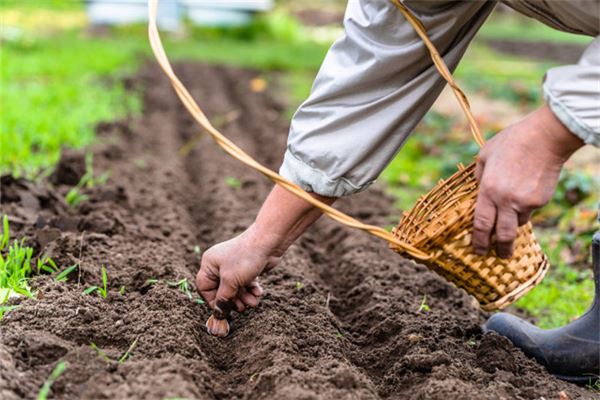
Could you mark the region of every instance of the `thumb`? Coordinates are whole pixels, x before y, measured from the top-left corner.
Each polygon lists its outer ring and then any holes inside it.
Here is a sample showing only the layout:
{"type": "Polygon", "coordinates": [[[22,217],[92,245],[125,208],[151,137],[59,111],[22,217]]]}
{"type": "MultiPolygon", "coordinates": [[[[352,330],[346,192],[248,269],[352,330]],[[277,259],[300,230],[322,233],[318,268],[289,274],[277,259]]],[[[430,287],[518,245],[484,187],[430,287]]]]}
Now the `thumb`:
{"type": "Polygon", "coordinates": [[[215,317],[219,319],[224,319],[228,317],[231,311],[236,308],[234,300],[237,296],[238,288],[236,284],[228,279],[220,279],[219,286],[216,295],[215,299],[214,310],[215,317]]]}

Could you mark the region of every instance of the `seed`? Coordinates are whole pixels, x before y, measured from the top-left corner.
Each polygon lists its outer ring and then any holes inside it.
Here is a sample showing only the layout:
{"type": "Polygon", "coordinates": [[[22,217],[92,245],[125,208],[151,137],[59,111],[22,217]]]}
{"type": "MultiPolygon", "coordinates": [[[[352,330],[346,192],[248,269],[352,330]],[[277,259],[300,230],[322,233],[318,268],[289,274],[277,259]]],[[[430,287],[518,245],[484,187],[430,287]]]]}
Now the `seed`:
{"type": "Polygon", "coordinates": [[[214,316],[216,315],[211,315],[207,321],[206,326],[208,333],[214,336],[221,337],[226,337],[229,333],[230,328],[227,319],[219,319],[214,316]]]}

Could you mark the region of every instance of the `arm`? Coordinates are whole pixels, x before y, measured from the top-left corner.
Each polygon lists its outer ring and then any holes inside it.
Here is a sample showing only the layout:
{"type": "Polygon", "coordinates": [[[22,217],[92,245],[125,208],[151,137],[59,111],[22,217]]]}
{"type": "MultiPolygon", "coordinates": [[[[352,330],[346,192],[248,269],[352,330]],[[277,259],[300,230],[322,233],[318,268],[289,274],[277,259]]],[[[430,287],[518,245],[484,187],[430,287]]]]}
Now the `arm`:
{"type": "MultiPolygon", "coordinates": [[[[196,279],[197,288],[201,295],[213,309],[217,305],[225,312],[235,304],[235,309],[242,313],[246,307],[255,307],[263,291],[258,283],[257,276],[275,267],[289,246],[315,221],[320,217],[321,212],[308,203],[276,185],[263,204],[253,224],[237,237],[212,247],[203,254],[200,270],[196,279]]],[[[332,204],[336,199],[312,195],[327,204],[332,204]]]]}
{"type": "Polygon", "coordinates": [[[600,147],[600,38],[596,38],[585,51],[578,64],[554,68],[545,75],[544,89],[545,105],[522,120],[500,132],[481,149],[476,172],[481,185],[475,211],[473,244],[478,254],[485,254],[488,250],[494,233],[496,242],[496,253],[501,257],[511,257],[517,226],[527,223],[533,210],[546,204],[551,198],[563,165],[572,154],[586,143],[600,147]]]}
{"type": "MultiPolygon", "coordinates": [[[[365,189],[389,162],[438,95],[445,83],[436,70],[424,45],[413,29],[390,1],[353,0],[348,2],[348,8],[344,19],[345,33],[331,48],[318,74],[309,97],[301,106],[293,118],[285,157],[280,173],[306,190],[327,201],[365,189]]],[[[197,279],[197,288],[219,317],[224,317],[233,303],[238,311],[255,306],[262,292],[256,280],[257,275],[273,268],[290,245],[319,216],[320,212],[276,186],[265,202],[255,222],[241,235],[211,248],[204,253],[197,279]]],[[[494,6],[493,2],[410,2],[406,4],[423,20],[433,41],[451,68],[456,66],[474,35],[494,6]]]]}

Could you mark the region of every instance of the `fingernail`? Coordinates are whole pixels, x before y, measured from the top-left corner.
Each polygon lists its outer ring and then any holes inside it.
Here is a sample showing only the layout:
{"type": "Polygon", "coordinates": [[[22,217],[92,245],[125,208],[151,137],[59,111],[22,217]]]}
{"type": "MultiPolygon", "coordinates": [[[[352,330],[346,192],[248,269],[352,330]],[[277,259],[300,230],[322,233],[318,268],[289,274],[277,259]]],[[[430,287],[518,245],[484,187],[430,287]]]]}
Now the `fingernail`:
{"type": "Polygon", "coordinates": [[[483,247],[475,247],[475,253],[478,255],[482,256],[486,254],[487,253],[487,249],[483,247]]]}

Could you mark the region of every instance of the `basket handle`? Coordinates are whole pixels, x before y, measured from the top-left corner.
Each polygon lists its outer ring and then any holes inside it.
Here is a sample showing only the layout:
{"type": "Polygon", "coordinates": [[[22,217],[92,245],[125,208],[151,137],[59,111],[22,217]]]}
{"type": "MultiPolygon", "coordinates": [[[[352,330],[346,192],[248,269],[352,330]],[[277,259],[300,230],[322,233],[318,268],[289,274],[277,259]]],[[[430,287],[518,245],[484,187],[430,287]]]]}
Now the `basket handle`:
{"type": "Polygon", "coordinates": [[[392,3],[397,6],[399,10],[405,17],[425,44],[430,54],[432,60],[440,75],[447,81],[459,103],[469,123],[471,132],[477,144],[481,147],[484,145],[485,141],[478,125],[472,113],[469,102],[466,95],[459,87],[452,75],[445,62],[427,35],[425,27],[415,15],[399,0],[391,0],[392,3]]]}
{"type": "MultiPolygon", "coordinates": [[[[388,242],[395,247],[415,258],[423,261],[431,259],[432,256],[397,238],[393,234],[378,226],[363,223],[348,215],[318,200],[298,186],[258,162],[227,138],[214,127],[183,84],[175,74],[162,45],[156,22],[158,0],[149,0],[149,11],[148,32],[151,48],[160,66],[169,79],[173,87],[183,104],[200,126],[204,128],[220,147],[228,154],[264,175],[280,186],[311,204],[319,209],[330,218],[344,225],[365,231],[388,242]]],[[[477,142],[481,145],[483,141],[475,120],[471,114],[469,105],[465,95],[457,86],[443,60],[439,55],[429,40],[421,23],[398,0],[392,0],[423,39],[431,54],[434,63],[442,75],[448,82],[454,91],[469,120],[472,132],[477,142]]]]}

